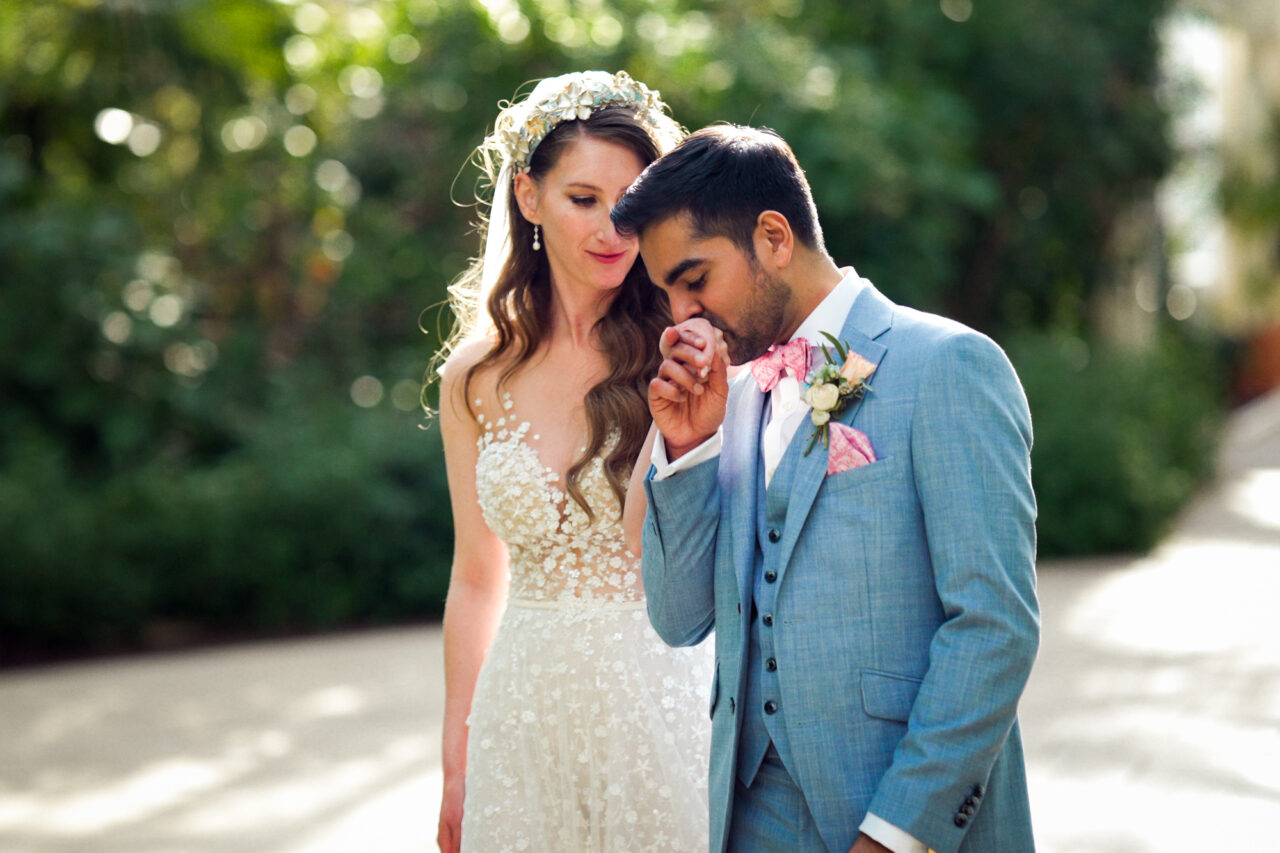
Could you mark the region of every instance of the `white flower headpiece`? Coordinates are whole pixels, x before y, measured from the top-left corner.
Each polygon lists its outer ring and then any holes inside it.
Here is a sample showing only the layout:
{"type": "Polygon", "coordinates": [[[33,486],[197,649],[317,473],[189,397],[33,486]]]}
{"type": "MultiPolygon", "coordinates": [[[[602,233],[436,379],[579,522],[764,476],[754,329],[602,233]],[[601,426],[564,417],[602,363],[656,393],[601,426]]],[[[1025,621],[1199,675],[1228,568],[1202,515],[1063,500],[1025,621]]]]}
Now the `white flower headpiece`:
{"type": "Polygon", "coordinates": [[[541,80],[525,100],[504,105],[492,132],[482,146],[497,153],[504,165],[509,163],[514,173],[527,169],[532,154],[540,142],[558,125],[569,120],[585,120],[596,110],[611,106],[632,107],[639,121],[668,147],[678,140],[678,128],[668,114],[658,92],[633,79],[624,70],[613,74],[601,71],[587,71],[567,74],[541,80]],[[674,132],[676,138],[668,140],[674,132]]]}

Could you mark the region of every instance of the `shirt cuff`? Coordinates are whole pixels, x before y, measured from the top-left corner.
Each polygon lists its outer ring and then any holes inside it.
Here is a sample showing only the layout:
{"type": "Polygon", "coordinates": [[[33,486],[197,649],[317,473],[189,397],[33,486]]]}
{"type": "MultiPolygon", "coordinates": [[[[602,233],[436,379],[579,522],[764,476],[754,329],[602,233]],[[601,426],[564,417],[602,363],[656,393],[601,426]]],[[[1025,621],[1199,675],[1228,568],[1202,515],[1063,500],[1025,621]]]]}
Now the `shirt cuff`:
{"type": "Polygon", "coordinates": [[[660,432],[656,435],[651,456],[651,461],[655,469],[653,480],[660,481],[680,472],[691,468],[703,462],[714,458],[720,454],[723,441],[723,428],[721,427],[705,441],[673,462],[669,462],[666,454],[664,438],[660,432]]]}
{"type": "Polygon", "coordinates": [[[868,812],[859,828],[861,832],[896,853],[928,853],[926,845],[901,829],[872,813],[868,812]]]}

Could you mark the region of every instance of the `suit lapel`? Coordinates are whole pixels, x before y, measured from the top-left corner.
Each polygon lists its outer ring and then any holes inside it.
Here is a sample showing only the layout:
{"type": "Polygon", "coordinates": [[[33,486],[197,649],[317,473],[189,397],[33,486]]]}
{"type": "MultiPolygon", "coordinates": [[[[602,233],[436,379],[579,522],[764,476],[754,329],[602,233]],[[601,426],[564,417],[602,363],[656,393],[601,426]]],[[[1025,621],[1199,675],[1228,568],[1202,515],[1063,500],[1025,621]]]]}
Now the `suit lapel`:
{"type": "MultiPolygon", "coordinates": [[[[878,367],[888,349],[876,339],[892,326],[893,304],[868,282],[858,294],[839,336],[840,340],[848,343],[850,349],[878,367]]],[[[785,569],[826,473],[829,452],[820,439],[809,454],[798,459],[787,510],[786,522],[781,543],[781,572],[785,569]]],[[[814,426],[807,418],[797,430],[787,450],[787,454],[802,454],[809,441],[814,426]]],[[[839,422],[851,424],[866,398],[853,402],[838,418],[839,422]]],[[[873,372],[869,382],[874,387],[876,378],[873,372]]]]}

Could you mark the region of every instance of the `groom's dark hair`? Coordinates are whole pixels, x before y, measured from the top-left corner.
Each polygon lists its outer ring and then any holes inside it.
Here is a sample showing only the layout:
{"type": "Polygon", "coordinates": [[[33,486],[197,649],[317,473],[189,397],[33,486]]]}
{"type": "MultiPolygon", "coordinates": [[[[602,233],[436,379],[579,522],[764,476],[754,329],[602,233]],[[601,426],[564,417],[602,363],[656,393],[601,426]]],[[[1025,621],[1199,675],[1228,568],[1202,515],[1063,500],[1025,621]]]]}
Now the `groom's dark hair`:
{"type": "Polygon", "coordinates": [[[708,126],[690,135],[666,155],[649,165],[618,202],[611,214],[616,230],[625,235],[642,234],[648,227],[686,213],[698,238],[721,236],[729,239],[753,258],[753,236],[760,212],[774,210],[785,216],[798,240],[810,249],[823,250],[822,234],[809,185],[790,147],[774,130],[729,124],[708,126]]]}

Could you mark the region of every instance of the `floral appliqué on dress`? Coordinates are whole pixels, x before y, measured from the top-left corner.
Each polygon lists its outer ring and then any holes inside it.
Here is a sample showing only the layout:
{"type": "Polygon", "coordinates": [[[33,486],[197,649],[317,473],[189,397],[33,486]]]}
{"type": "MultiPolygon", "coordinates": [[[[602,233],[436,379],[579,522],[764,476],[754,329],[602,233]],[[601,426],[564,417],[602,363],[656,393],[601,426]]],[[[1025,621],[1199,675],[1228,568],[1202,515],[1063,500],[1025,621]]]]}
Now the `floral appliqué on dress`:
{"type": "Polygon", "coordinates": [[[645,612],[638,556],[627,551],[615,496],[596,457],[579,478],[580,488],[594,511],[594,520],[564,491],[560,476],[542,464],[528,421],[518,421],[509,395],[503,395],[501,416],[491,421],[482,415],[475,485],[486,523],[508,545],[510,572],[508,607],[478,680],[471,710],[462,840],[465,851],[683,851],[704,849],[707,842],[707,775],[710,728],[705,715],[712,670],[710,641],[691,649],[670,649],[653,632],[645,612]]]}

